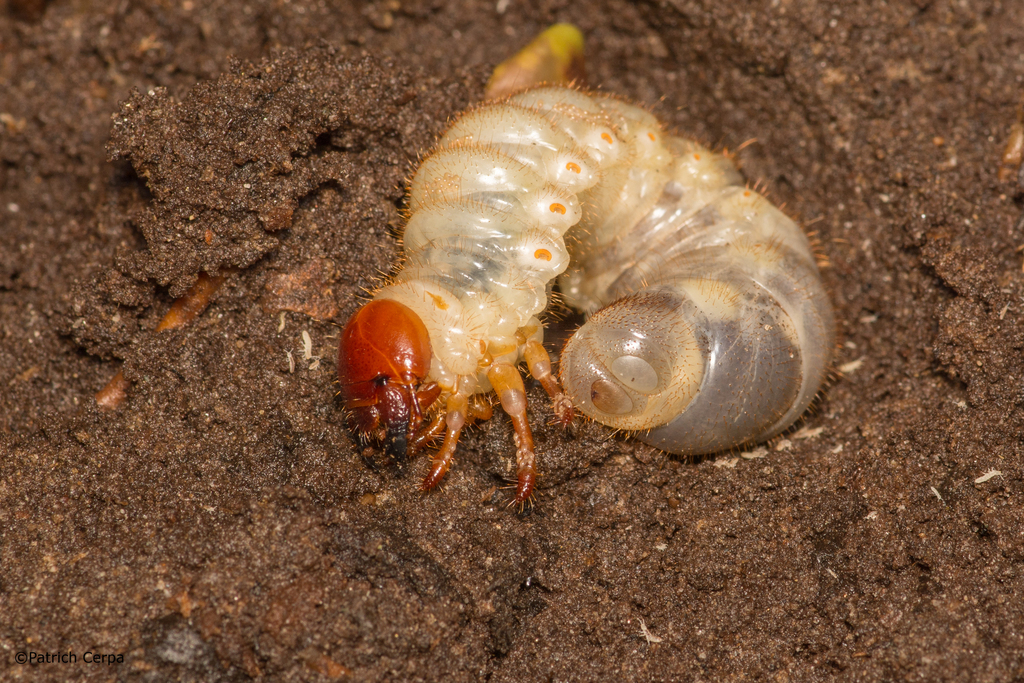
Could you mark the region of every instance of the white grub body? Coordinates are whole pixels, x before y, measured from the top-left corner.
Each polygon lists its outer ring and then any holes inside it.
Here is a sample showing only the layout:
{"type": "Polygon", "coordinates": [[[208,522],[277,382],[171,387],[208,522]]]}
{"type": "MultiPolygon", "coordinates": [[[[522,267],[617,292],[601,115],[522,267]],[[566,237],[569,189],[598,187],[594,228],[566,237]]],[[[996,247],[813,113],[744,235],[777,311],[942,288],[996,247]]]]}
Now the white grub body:
{"type": "Polygon", "coordinates": [[[411,308],[427,326],[433,354],[428,380],[437,381],[445,394],[489,392],[487,369],[495,362],[518,362],[526,342],[544,334],[536,316],[546,307],[550,281],[564,272],[560,285],[568,303],[587,312],[599,310],[571,339],[562,354],[561,378],[576,408],[605,425],[642,432],[639,438],[671,452],[701,454],[772,436],[787,428],[806,409],[824,379],[833,342],[831,313],[806,237],[792,221],[754,191],[745,189],[732,161],[691,142],[668,136],[650,113],[606,95],[559,87],[541,87],[463,113],[421,165],[410,184],[410,216],[404,235],[405,263],[392,281],[374,294],[376,299],[394,299],[411,308]]]}
{"type": "Polygon", "coordinates": [[[375,299],[394,299],[413,309],[428,329],[433,355],[428,380],[437,382],[446,395],[457,390],[466,396],[491,390],[486,370],[496,362],[518,363],[527,340],[542,340],[543,328],[536,317],[547,307],[550,282],[570,265],[564,234],[583,217],[579,194],[600,181],[601,165],[621,151],[623,144],[596,99],[571,89],[557,88],[546,92],[589,109],[585,126],[532,104],[527,93],[473,108],[460,116],[417,170],[409,187],[409,219],[404,232],[405,263],[391,283],[375,293],[375,299]]]}
{"type": "Polygon", "coordinates": [[[732,161],[693,142],[673,137],[665,141],[672,158],[667,171],[635,164],[632,174],[650,178],[651,195],[640,211],[622,222],[596,219],[573,256],[573,265],[559,283],[569,304],[588,312],[596,311],[566,344],[561,356],[561,380],[576,409],[602,423],[619,429],[638,430],[638,439],[669,452],[693,455],[711,453],[774,437],[792,425],[810,405],[826,378],[834,345],[833,313],[806,236],[792,220],[754,190],[746,188],[732,161]]]}

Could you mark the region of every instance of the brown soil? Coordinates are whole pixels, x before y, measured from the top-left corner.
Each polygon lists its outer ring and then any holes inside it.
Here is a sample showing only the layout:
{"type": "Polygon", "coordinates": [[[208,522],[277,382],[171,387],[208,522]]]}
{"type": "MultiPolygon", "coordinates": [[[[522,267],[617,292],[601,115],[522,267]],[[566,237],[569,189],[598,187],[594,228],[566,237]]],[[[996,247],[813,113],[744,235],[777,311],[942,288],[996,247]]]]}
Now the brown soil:
{"type": "Polygon", "coordinates": [[[1017,113],[1024,70],[1024,5],[1014,2],[620,2],[391,0],[369,4],[296,0],[135,3],[9,0],[0,20],[0,674],[4,680],[559,680],[1024,680],[1024,411],[1024,279],[1021,272],[1020,188],[997,179],[999,157],[1017,113]],[[451,115],[479,98],[491,67],[558,19],[576,22],[588,36],[590,83],[647,103],[678,130],[729,149],[756,138],[740,155],[745,172],[818,235],[841,332],[837,365],[848,367],[805,424],[820,435],[776,443],[764,458],[679,461],[585,423],[569,434],[545,425],[550,409],[537,386],[530,390],[543,477],[537,507],[521,516],[506,509],[504,484],[514,453],[509,422],[501,415],[466,435],[443,494],[414,491],[423,463],[391,466],[353,442],[334,394],[336,327],[396,256],[402,180],[451,115]],[[156,322],[203,270],[231,272],[209,308],[186,328],[156,334],[156,322]],[[99,411],[93,395],[121,368],[133,386],[118,412],[99,411]],[[20,665],[18,652],[75,652],[75,664],[20,665]],[[85,651],[123,654],[123,664],[85,664],[85,651]],[[303,331],[320,360],[303,359],[303,331]]]}

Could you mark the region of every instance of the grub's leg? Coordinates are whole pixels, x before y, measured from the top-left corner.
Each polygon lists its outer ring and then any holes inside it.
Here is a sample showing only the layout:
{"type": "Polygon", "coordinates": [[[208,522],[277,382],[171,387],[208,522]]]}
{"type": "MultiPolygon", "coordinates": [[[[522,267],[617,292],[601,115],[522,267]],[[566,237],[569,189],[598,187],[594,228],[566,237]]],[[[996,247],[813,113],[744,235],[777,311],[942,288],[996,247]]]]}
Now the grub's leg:
{"type": "Polygon", "coordinates": [[[442,435],[445,430],[445,417],[444,413],[438,413],[427,426],[420,430],[409,440],[408,453],[410,457],[417,454],[432,441],[442,435]]]}
{"type": "Polygon", "coordinates": [[[487,376],[496,392],[503,408],[512,420],[517,448],[517,484],[516,495],[512,503],[521,507],[531,498],[536,479],[534,444],[527,417],[525,390],[519,371],[513,366],[507,363],[495,363],[488,371],[487,376]]]}
{"type": "Polygon", "coordinates": [[[430,470],[420,485],[420,490],[427,491],[437,487],[451,466],[461,431],[466,422],[468,401],[466,396],[456,392],[448,398],[446,407],[445,420],[447,428],[442,446],[432,459],[430,470]]]}
{"type": "Polygon", "coordinates": [[[417,405],[419,409],[420,413],[427,411],[440,395],[442,389],[435,383],[429,383],[422,386],[416,393],[417,405]]]}
{"type": "Polygon", "coordinates": [[[425,442],[441,432],[436,418],[426,429],[421,429],[425,411],[433,404],[440,394],[441,389],[436,383],[428,383],[413,393],[410,403],[410,418],[407,437],[407,451],[408,455],[414,455],[425,442]],[[429,432],[431,429],[437,430],[433,433],[429,432]]]}
{"type": "Polygon", "coordinates": [[[486,400],[482,394],[474,394],[469,405],[469,417],[470,421],[485,421],[490,420],[493,415],[493,410],[491,404],[486,400]]]}
{"type": "Polygon", "coordinates": [[[556,378],[551,371],[551,363],[548,353],[541,343],[535,340],[530,340],[525,344],[524,355],[531,374],[543,387],[551,399],[554,412],[558,423],[563,427],[567,427],[573,420],[574,410],[572,403],[560,386],[556,378]]]}

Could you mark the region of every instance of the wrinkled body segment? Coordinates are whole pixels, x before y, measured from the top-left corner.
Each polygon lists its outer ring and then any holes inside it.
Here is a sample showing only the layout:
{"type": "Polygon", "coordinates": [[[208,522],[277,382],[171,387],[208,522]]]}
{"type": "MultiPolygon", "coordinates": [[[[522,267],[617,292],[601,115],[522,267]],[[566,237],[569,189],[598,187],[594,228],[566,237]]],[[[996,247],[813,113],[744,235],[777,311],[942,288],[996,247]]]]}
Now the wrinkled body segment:
{"type": "Polygon", "coordinates": [[[688,141],[670,137],[666,145],[673,155],[666,171],[639,168],[636,173],[650,175],[653,190],[634,216],[592,228],[573,256],[573,267],[561,280],[561,289],[569,304],[594,313],[566,344],[561,357],[561,378],[576,409],[600,422],[619,429],[637,430],[639,440],[680,455],[710,453],[775,436],[790,426],[807,408],[825,381],[834,345],[832,310],[807,239],[796,223],[753,190],[747,189],[731,160],[688,141]]]}
{"type": "Polygon", "coordinates": [[[602,423],[639,432],[639,438],[676,454],[711,452],[784,431],[806,408],[823,382],[832,345],[832,317],[806,237],[792,221],[754,191],[746,189],[730,159],[668,134],[650,113],[606,95],[553,86],[533,89],[468,111],[458,119],[419,168],[410,185],[404,266],[367,307],[392,302],[421,322],[429,337],[429,359],[414,370],[393,360],[355,361],[365,346],[387,347],[386,332],[373,332],[357,312],[343,334],[338,366],[343,395],[357,431],[403,434],[412,451],[436,436],[445,436],[422,488],[437,486],[450,465],[462,426],[489,413],[479,396],[494,391],[514,424],[517,447],[517,504],[530,499],[537,473],[518,362],[523,361],[550,394],[558,420],[571,421],[573,406],[602,423]],[[565,394],[551,373],[537,316],[546,308],[550,283],[561,275],[560,288],[570,304],[593,315],[564,348],[561,366],[565,394]],[[384,405],[398,396],[406,396],[406,411],[384,405]],[[359,363],[360,385],[344,364],[359,363]]]}

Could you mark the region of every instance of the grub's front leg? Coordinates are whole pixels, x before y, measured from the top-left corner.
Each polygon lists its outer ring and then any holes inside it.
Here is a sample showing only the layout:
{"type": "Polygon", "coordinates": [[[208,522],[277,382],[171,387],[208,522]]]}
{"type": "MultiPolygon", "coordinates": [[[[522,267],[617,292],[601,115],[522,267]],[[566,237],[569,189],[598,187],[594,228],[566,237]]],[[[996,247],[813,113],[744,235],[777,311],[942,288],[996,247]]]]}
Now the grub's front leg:
{"type": "Polygon", "coordinates": [[[428,491],[438,486],[453,463],[454,455],[462,429],[466,423],[468,403],[466,395],[459,393],[455,393],[448,397],[446,408],[445,421],[447,428],[442,446],[432,458],[430,470],[420,485],[420,490],[428,491]]]}
{"type": "Polygon", "coordinates": [[[525,389],[519,371],[513,365],[506,363],[494,363],[488,371],[487,376],[498,396],[502,407],[512,420],[517,448],[517,481],[516,495],[511,504],[519,505],[521,509],[532,497],[536,479],[534,444],[527,417],[525,389]]]}
{"type": "Polygon", "coordinates": [[[571,424],[574,414],[574,409],[571,401],[562,389],[552,372],[550,358],[546,350],[540,342],[532,339],[526,343],[524,350],[524,356],[531,374],[543,387],[551,399],[554,412],[557,422],[563,427],[567,427],[571,424]]]}
{"type": "Polygon", "coordinates": [[[438,413],[427,426],[421,429],[409,440],[408,453],[410,457],[417,454],[434,440],[445,432],[446,425],[444,413],[438,413]]]}

